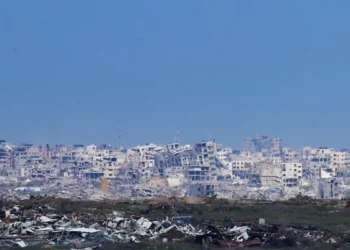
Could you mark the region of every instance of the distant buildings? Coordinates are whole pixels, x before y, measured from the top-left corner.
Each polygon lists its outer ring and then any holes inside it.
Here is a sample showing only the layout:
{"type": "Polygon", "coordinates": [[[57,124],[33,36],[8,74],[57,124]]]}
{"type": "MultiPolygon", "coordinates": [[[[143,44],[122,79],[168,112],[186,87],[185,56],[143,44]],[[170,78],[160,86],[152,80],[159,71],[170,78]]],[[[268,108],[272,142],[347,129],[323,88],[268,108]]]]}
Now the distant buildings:
{"type": "Polygon", "coordinates": [[[11,169],[9,168],[13,167],[13,162],[12,147],[8,144],[7,144],[5,140],[0,140],[0,169],[11,169]]]}
{"type": "Polygon", "coordinates": [[[57,145],[53,146],[45,145],[38,146],[27,144],[16,146],[0,139],[0,175],[7,178],[22,180],[37,180],[44,181],[53,179],[59,181],[70,180],[83,180],[89,183],[103,179],[110,186],[109,193],[117,188],[121,192],[137,194],[141,196],[166,195],[212,196],[217,193],[222,197],[240,197],[266,199],[277,198],[286,199],[300,193],[324,199],[336,199],[341,198],[344,192],[339,187],[339,182],[346,188],[348,182],[350,190],[350,150],[338,151],[332,148],[322,147],[317,148],[305,147],[298,149],[282,146],[281,138],[259,135],[252,138],[245,138],[243,150],[236,150],[220,145],[213,140],[197,142],[193,145],[182,145],[178,142],[171,143],[166,145],[158,145],[151,143],[124,149],[116,149],[108,145],[57,145]]]}
{"type": "Polygon", "coordinates": [[[188,195],[194,197],[204,197],[206,196],[211,197],[213,196],[215,192],[214,189],[214,185],[203,183],[197,183],[195,184],[190,184],[189,188],[188,195]]]}
{"type": "Polygon", "coordinates": [[[302,165],[303,164],[295,162],[297,163],[283,163],[282,166],[282,177],[283,183],[285,187],[295,187],[299,185],[299,182],[302,178],[302,165]]]}

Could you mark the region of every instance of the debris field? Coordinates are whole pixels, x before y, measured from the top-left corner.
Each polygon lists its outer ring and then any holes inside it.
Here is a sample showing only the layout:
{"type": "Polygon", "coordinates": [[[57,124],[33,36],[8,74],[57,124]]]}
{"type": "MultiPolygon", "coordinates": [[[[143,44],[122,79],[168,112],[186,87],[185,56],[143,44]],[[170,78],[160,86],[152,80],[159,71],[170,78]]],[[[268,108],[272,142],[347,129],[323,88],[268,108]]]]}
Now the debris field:
{"type": "MultiPolygon", "coordinates": [[[[218,220],[206,219],[193,212],[193,204],[180,204],[180,202],[169,199],[163,200],[154,200],[136,204],[124,202],[123,206],[114,205],[115,210],[111,204],[105,209],[107,203],[99,202],[93,204],[98,208],[91,208],[89,213],[87,207],[74,211],[67,207],[68,201],[59,201],[54,198],[33,198],[31,205],[25,204],[14,204],[10,203],[4,204],[0,217],[0,248],[37,246],[49,248],[56,247],[65,247],[69,249],[102,249],[105,244],[168,244],[185,243],[214,248],[227,247],[231,248],[240,247],[246,248],[255,247],[267,248],[276,247],[300,247],[314,245],[320,245],[350,248],[350,231],[345,230],[341,233],[311,225],[276,224],[268,219],[258,217],[240,221],[226,216],[220,220],[220,213],[217,214],[218,220]]],[[[200,206],[204,208],[223,201],[217,200],[202,200],[200,206]]],[[[338,213],[336,209],[327,212],[333,216],[338,213]]],[[[230,205],[221,205],[222,211],[227,210],[230,205]]],[[[303,202],[294,200],[290,202],[303,202]]],[[[257,204],[251,206],[263,206],[257,204]]],[[[345,207],[341,209],[349,209],[345,207]]]]}

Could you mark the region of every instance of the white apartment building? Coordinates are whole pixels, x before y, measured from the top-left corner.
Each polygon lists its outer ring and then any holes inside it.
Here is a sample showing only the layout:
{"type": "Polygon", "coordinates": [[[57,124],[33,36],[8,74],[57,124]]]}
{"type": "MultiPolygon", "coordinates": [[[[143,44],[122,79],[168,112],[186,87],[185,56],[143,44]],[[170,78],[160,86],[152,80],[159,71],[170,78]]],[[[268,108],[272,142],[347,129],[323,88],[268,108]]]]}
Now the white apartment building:
{"type": "Polygon", "coordinates": [[[299,181],[302,179],[302,164],[300,163],[283,163],[282,166],[282,179],[285,187],[291,187],[298,186],[299,181]]]}
{"type": "Polygon", "coordinates": [[[242,151],[240,155],[235,155],[231,157],[231,164],[232,170],[248,170],[251,166],[264,160],[264,158],[262,155],[262,153],[258,153],[246,152],[242,151]]]}
{"type": "Polygon", "coordinates": [[[247,171],[251,169],[251,167],[254,163],[253,161],[245,160],[241,160],[239,161],[232,161],[232,171],[238,170],[242,170],[247,171]]]}
{"type": "Polygon", "coordinates": [[[303,148],[304,167],[307,174],[312,178],[322,178],[323,174],[321,173],[326,173],[331,176],[335,176],[337,170],[340,166],[344,166],[346,157],[345,154],[340,154],[331,148],[322,147],[318,148],[303,148]]]}
{"type": "Polygon", "coordinates": [[[335,174],[338,169],[343,169],[347,167],[349,163],[349,153],[347,152],[334,151],[331,156],[330,168],[332,169],[335,174]]]}
{"type": "Polygon", "coordinates": [[[102,170],[104,174],[104,178],[109,179],[113,179],[117,177],[119,167],[112,166],[114,167],[107,167],[102,169],[102,170]]]}
{"type": "Polygon", "coordinates": [[[85,147],[85,151],[89,154],[93,155],[95,154],[97,150],[97,146],[93,144],[89,145],[85,147]]]}

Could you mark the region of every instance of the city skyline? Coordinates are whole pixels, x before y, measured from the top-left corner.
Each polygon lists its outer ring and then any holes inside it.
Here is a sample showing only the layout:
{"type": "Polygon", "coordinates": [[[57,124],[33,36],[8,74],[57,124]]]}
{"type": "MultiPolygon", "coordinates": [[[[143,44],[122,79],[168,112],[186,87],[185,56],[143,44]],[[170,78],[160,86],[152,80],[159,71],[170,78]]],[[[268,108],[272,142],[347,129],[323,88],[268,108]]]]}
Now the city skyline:
{"type": "Polygon", "coordinates": [[[103,192],[116,196],[121,195],[131,196],[135,194],[142,196],[151,196],[163,193],[175,192],[180,196],[186,195],[195,196],[212,196],[217,193],[226,198],[243,198],[244,194],[254,197],[257,190],[267,199],[285,199],[301,193],[323,199],[329,198],[338,199],[349,195],[347,191],[350,161],[350,150],[338,150],[327,147],[305,147],[298,149],[283,146],[282,138],[260,135],[244,138],[242,150],[236,150],[214,141],[200,141],[190,145],[182,145],[177,142],[165,145],[148,144],[131,147],[123,150],[105,145],[65,145],[41,146],[28,144],[22,145],[14,145],[5,141],[0,141],[0,178],[9,177],[5,182],[20,185],[22,181],[27,182],[33,180],[46,182],[46,178],[54,182],[62,180],[77,182],[81,180],[99,180],[108,179],[108,184],[104,185],[103,192]],[[120,189],[124,190],[122,194],[116,190],[109,192],[109,187],[114,187],[113,182],[120,189]],[[242,191],[237,192],[238,185],[242,191]],[[181,188],[174,191],[173,187],[181,188]],[[130,187],[125,190],[125,185],[130,187]],[[164,189],[160,189],[160,184],[164,189]]]}

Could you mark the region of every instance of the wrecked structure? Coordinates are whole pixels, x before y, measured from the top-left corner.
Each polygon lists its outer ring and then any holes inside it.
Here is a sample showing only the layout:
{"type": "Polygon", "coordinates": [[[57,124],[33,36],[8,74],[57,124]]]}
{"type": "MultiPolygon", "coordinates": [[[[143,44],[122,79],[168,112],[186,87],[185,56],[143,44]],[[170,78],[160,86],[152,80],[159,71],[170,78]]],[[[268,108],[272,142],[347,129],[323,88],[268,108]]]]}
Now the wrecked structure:
{"type": "Polygon", "coordinates": [[[61,145],[51,146],[47,145],[39,146],[28,144],[16,146],[2,140],[0,142],[0,169],[1,185],[12,192],[30,194],[33,190],[21,188],[31,186],[40,188],[40,192],[49,195],[63,195],[68,196],[70,191],[72,197],[108,196],[116,198],[121,197],[129,197],[133,194],[139,194],[139,197],[168,196],[213,196],[251,198],[251,189],[260,190],[267,200],[271,196],[276,197],[276,193],[280,194],[279,199],[287,199],[301,193],[307,193],[313,197],[339,199],[348,195],[350,172],[349,151],[344,150],[340,151],[323,147],[317,148],[305,147],[300,150],[282,146],[281,138],[260,135],[254,138],[245,138],[243,150],[236,150],[220,145],[213,140],[197,142],[193,145],[181,145],[178,141],[164,146],[151,143],[124,149],[120,148],[116,149],[109,145],[77,145],[69,146],[61,145]],[[327,191],[332,180],[339,184],[336,191],[327,191]],[[212,187],[210,192],[195,192],[197,185],[202,191],[208,186],[212,187]],[[65,190],[65,186],[75,185],[82,182],[79,188],[65,190]],[[265,190],[279,190],[273,194],[265,190]],[[243,194],[237,197],[237,190],[243,194]],[[308,186],[304,183],[313,183],[308,186]]]}
{"type": "MultiPolygon", "coordinates": [[[[113,246],[119,248],[126,244],[139,244],[143,246],[185,243],[191,247],[200,246],[207,248],[226,247],[239,247],[243,248],[252,246],[283,247],[295,247],[316,246],[347,247],[350,243],[349,232],[336,233],[331,230],[312,225],[288,224],[282,224],[261,217],[242,220],[231,218],[226,211],[242,208],[249,209],[253,204],[236,204],[214,198],[196,199],[188,202],[175,199],[146,200],[135,203],[129,202],[127,207],[124,202],[86,202],[76,203],[62,199],[33,197],[29,201],[13,202],[5,202],[0,204],[0,248],[36,246],[46,248],[92,249],[96,248],[105,249],[104,246],[113,246]],[[214,212],[215,216],[210,219],[195,212],[203,207],[207,207],[208,211],[214,212]],[[110,210],[111,206],[122,210],[110,210]],[[217,201],[220,205],[214,205],[217,201]],[[99,208],[97,214],[95,208],[99,208]]],[[[343,210],[341,216],[346,216],[347,203],[341,207],[337,206],[328,210],[318,210],[318,213],[324,212],[336,218],[339,209],[343,210]]],[[[299,204],[309,204],[316,201],[306,197],[298,196],[288,202],[292,205],[299,204]]]]}

